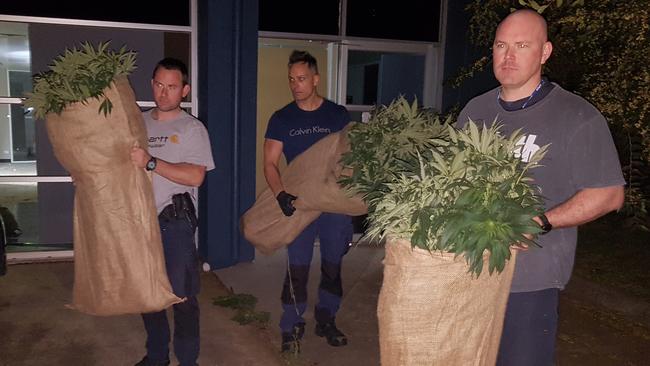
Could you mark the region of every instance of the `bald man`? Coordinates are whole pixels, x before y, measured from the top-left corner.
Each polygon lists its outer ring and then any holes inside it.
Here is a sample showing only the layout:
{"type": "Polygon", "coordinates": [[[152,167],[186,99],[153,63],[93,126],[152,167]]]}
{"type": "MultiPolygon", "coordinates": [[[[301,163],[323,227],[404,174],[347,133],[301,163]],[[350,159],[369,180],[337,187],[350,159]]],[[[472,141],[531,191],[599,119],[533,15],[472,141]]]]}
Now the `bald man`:
{"type": "Polygon", "coordinates": [[[523,135],[514,154],[526,163],[541,146],[550,145],[540,167],[532,171],[534,182],[540,187],[546,211],[534,219],[544,231],[537,240],[541,247],[523,250],[519,253],[507,308],[497,365],[554,365],[555,342],[558,319],[558,296],[571,277],[577,239],[577,226],[593,220],[622,206],[624,181],[615,147],[604,117],[587,101],[542,77],[542,67],[551,55],[553,47],[547,38],[547,26],[542,16],[532,10],[518,10],[507,16],[497,27],[493,45],[493,72],[501,86],[471,100],[460,113],[457,125],[462,127],[470,119],[476,122],[490,124],[496,119],[502,125],[502,132],[507,135],[518,129],[522,129],[523,135]]]}

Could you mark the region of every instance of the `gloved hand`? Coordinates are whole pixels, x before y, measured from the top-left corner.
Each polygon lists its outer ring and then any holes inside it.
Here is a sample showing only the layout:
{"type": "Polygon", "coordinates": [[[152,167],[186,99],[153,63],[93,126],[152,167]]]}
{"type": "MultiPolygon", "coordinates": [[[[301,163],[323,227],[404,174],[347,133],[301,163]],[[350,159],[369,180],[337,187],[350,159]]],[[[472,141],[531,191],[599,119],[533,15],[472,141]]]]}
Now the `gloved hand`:
{"type": "Polygon", "coordinates": [[[285,216],[290,216],[294,213],[295,209],[292,202],[298,198],[284,191],[281,191],[276,198],[281,209],[285,216]]]}

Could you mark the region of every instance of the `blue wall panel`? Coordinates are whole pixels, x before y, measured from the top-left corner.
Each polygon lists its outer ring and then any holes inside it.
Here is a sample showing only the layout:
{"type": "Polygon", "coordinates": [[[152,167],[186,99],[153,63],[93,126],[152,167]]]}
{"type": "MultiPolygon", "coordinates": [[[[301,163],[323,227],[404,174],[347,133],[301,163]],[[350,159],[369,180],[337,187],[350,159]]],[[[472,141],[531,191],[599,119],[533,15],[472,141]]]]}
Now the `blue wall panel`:
{"type": "Polygon", "coordinates": [[[201,190],[199,253],[213,269],[230,266],[242,261],[251,261],[254,257],[254,249],[243,237],[239,229],[239,218],[253,204],[255,197],[256,104],[257,34],[258,4],[253,0],[198,0],[199,106],[199,117],[207,126],[210,136],[216,168],[209,173],[201,190]]]}

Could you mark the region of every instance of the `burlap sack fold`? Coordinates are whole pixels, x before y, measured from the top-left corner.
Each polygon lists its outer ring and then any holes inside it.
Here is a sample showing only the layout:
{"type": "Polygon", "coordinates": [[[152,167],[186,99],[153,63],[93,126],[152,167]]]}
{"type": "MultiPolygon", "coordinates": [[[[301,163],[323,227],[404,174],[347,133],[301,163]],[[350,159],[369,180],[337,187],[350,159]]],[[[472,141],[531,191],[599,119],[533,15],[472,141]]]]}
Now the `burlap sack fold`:
{"type": "Polygon", "coordinates": [[[463,257],[454,258],[453,254],[433,253],[420,249],[412,249],[409,241],[389,239],[386,245],[386,256],[384,260],[384,278],[378,302],[378,312],[381,366],[421,365],[462,366],[495,365],[503,324],[504,315],[515,264],[515,251],[501,274],[490,275],[485,269],[478,279],[468,273],[468,267],[463,257]]]}
{"type": "Polygon", "coordinates": [[[342,155],[350,149],[347,132],[351,125],[349,125],[343,130],[326,136],[294,159],[282,173],[282,180],[286,191],[298,197],[294,204],[297,209],[291,217],[284,216],[271,190],[267,188],[260,195],[253,206],[242,216],[240,224],[244,237],[263,253],[268,254],[291,243],[301,232],[323,212],[344,214],[355,216],[367,213],[367,207],[360,196],[350,197],[337,183],[341,176],[351,173],[338,164],[342,155]]]}
{"type": "Polygon", "coordinates": [[[147,135],[141,112],[135,101],[135,96],[126,77],[116,79],[104,92],[113,104],[112,112],[107,116],[97,113],[101,101],[93,99],[67,106],[60,115],[52,113],[46,116],[46,124],[49,138],[57,159],[74,177],[76,186],[73,219],[73,227],[75,270],[72,307],[82,312],[94,315],[111,315],[159,311],[182,300],[173,294],[167,277],[159,227],[150,178],[145,171],[134,166],[130,159],[130,150],[133,145],[147,146],[147,135]]]}

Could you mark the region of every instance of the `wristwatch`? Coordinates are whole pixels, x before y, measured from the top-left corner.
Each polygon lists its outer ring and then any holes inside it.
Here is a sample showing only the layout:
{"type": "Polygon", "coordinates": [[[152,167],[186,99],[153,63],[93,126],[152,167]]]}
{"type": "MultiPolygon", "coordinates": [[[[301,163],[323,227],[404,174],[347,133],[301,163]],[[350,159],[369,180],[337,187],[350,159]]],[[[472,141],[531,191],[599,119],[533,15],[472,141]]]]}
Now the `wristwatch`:
{"type": "Polygon", "coordinates": [[[542,223],[541,227],[542,231],[543,232],[539,235],[543,235],[551,231],[553,227],[551,223],[549,221],[545,214],[540,214],[538,217],[542,223]]]}
{"type": "Polygon", "coordinates": [[[151,171],[155,170],[156,166],[157,166],[157,162],[156,158],[152,156],[150,160],[147,163],[145,168],[147,171],[151,171]]]}

